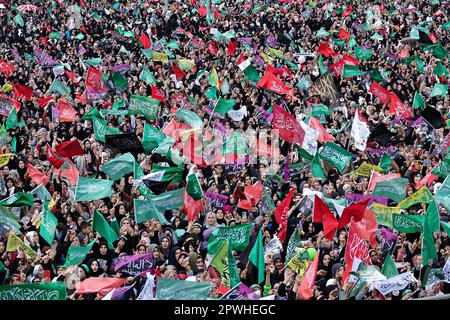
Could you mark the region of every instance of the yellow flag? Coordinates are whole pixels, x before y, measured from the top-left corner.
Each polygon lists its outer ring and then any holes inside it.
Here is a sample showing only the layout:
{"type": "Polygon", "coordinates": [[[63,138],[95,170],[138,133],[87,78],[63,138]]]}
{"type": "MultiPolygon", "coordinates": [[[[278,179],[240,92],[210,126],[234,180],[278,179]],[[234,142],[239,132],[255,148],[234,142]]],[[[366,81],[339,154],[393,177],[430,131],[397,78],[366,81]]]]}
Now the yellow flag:
{"type": "Polygon", "coordinates": [[[267,62],[271,62],[275,60],[274,58],[273,60],[273,58],[269,56],[264,53],[261,52],[260,55],[264,60],[267,64],[267,62]]]}
{"type": "Polygon", "coordinates": [[[183,131],[180,132],[180,134],[182,138],[183,141],[187,139],[191,134],[192,133],[196,131],[201,131],[202,128],[200,127],[196,128],[194,128],[183,131]]]}
{"type": "Polygon", "coordinates": [[[308,264],[308,260],[306,259],[300,259],[297,254],[288,262],[287,266],[289,267],[297,273],[303,276],[307,268],[308,264]]]}
{"type": "Polygon", "coordinates": [[[34,259],[37,257],[37,253],[24,243],[21,239],[11,232],[9,232],[8,236],[8,240],[6,248],[6,252],[11,252],[15,251],[19,248],[21,248],[24,252],[28,260],[29,259],[34,259]]]}
{"type": "Polygon", "coordinates": [[[413,205],[421,203],[429,203],[433,200],[433,196],[432,194],[427,187],[424,186],[407,198],[401,201],[398,205],[398,207],[405,209],[409,208],[413,205]]]}
{"type": "Polygon", "coordinates": [[[167,54],[160,52],[154,51],[152,57],[153,61],[160,61],[164,63],[169,61],[167,54]]]}
{"type": "Polygon", "coordinates": [[[369,177],[371,174],[372,170],[374,170],[381,173],[382,172],[383,172],[382,168],[381,168],[378,166],[373,165],[366,163],[368,162],[363,162],[353,174],[362,176],[369,177]]]}
{"type": "Polygon", "coordinates": [[[284,58],[284,52],[280,50],[279,50],[269,47],[268,49],[271,54],[275,56],[280,58],[284,58]]]}
{"type": "Polygon", "coordinates": [[[390,207],[382,205],[377,203],[373,203],[370,207],[370,208],[374,213],[376,220],[378,224],[386,226],[392,228],[393,223],[392,221],[392,217],[393,213],[399,214],[401,209],[399,206],[395,207],[390,207]]]}
{"type": "Polygon", "coordinates": [[[10,157],[16,154],[7,153],[9,154],[4,154],[0,155],[0,167],[2,167],[8,164],[10,160],[10,157]]]}
{"type": "Polygon", "coordinates": [[[5,83],[7,84],[4,84],[0,91],[4,93],[11,91],[12,89],[13,88],[11,84],[5,83]]]}

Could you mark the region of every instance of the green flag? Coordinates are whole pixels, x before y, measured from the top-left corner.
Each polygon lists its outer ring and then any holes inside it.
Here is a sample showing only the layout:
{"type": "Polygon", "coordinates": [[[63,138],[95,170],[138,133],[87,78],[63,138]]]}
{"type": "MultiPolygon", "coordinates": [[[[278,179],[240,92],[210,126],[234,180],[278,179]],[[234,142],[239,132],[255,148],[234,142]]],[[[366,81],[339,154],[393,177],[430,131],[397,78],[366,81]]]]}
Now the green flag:
{"type": "Polygon", "coordinates": [[[183,206],[184,202],[184,188],[168,191],[158,195],[153,195],[148,197],[155,205],[158,209],[162,211],[169,210],[178,209],[183,206]]]}
{"type": "Polygon", "coordinates": [[[123,90],[127,87],[128,83],[128,81],[122,74],[117,72],[113,72],[111,78],[115,86],[122,90],[123,90]]]}
{"type": "Polygon", "coordinates": [[[85,258],[86,256],[91,250],[97,239],[93,239],[88,245],[84,246],[73,246],[71,245],[68,250],[66,257],[66,261],[63,267],[67,267],[71,265],[77,265],[81,263],[85,258]]]}
{"type": "Polygon", "coordinates": [[[344,64],[342,78],[357,76],[365,74],[366,72],[361,71],[359,68],[359,66],[345,65],[344,64]]]}
{"type": "Polygon", "coordinates": [[[426,107],[426,103],[422,96],[416,91],[414,96],[413,105],[414,109],[417,109],[422,110],[426,107]]]}
{"type": "Polygon", "coordinates": [[[444,75],[446,76],[444,77],[448,77],[449,73],[445,67],[444,67],[442,63],[438,63],[434,69],[433,72],[434,73],[438,76],[440,77],[444,75]]]}
{"type": "Polygon", "coordinates": [[[321,165],[319,159],[319,154],[320,153],[316,152],[311,165],[311,171],[314,178],[325,179],[326,179],[326,177],[324,173],[321,165]]]}
{"type": "Polygon", "coordinates": [[[229,99],[219,98],[219,99],[213,111],[222,114],[224,114],[229,111],[232,110],[233,110],[233,108],[236,104],[236,100],[234,99],[229,99]]]}
{"type": "Polygon", "coordinates": [[[152,168],[151,173],[159,173],[162,175],[159,181],[171,181],[171,184],[175,184],[183,182],[182,181],[183,166],[175,167],[167,167],[156,164],[153,164],[152,168]]]}
{"type": "Polygon", "coordinates": [[[216,100],[217,98],[217,90],[215,86],[213,86],[209,87],[205,92],[205,95],[211,100],[216,100]]]}
{"type": "Polygon", "coordinates": [[[228,255],[229,247],[228,242],[226,239],[222,244],[217,252],[214,256],[211,261],[210,266],[213,266],[219,273],[221,277],[221,285],[225,287],[230,288],[231,286],[230,276],[229,263],[228,255]]]}
{"type": "Polygon", "coordinates": [[[444,230],[447,235],[450,236],[450,223],[447,223],[443,221],[440,222],[440,223],[444,230]]]}
{"type": "Polygon", "coordinates": [[[55,282],[39,282],[26,284],[14,285],[0,285],[0,301],[10,300],[8,301],[17,300],[26,301],[37,300],[66,300],[67,295],[67,291],[66,284],[60,280],[55,282]]]}
{"type": "Polygon", "coordinates": [[[0,206],[17,207],[28,206],[32,206],[34,202],[34,197],[32,194],[28,193],[20,192],[18,192],[1,201],[0,202],[0,206]]]}
{"type": "Polygon", "coordinates": [[[235,131],[224,142],[222,150],[221,149],[222,154],[227,155],[232,155],[236,153],[239,155],[243,155],[248,153],[249,149],[247,144],[243,138],[241,133],[239,131],[235,131]]]}
{"type": "Polygon", "coordinates": [[[404,215],[393,213],[392,214],[392,221],[393,229],[394,229],[401,233],[401,232],[410,233],[422,232],[422,228],[424,221],[425,217],[423,216],[411,215],[404,215]]]}
{"type": "Polygon", "coordinates": [[[139,95],[132,94],[130,97],[129,110],[129,115],[137,115],[141,114],[145,116],[148,120],[155,120],[158,112],[159,108],[160,101],[152,98],[139,95]]]}
{"type": "Polygon", "coordinates": [[[448,92],[448,88],[446,84],[442,84],[436,83],[433,88],[431,93],[430,97],[434,97],[437,96],[445,97],[445,94],[446,96],[448,92]]]}
{"type": "Polygon", "coordinates": [[[95,117],[102,119],[103,119],[101,114],[97,108],[96,107],[92,107],[81,119],[83,122],[83,120],[87,120],[92,122],[95,117]]]}
{"type": "Polygon", "coordinates": [[[192,127],[193,128],[198,128],[202,127],[203,123],[203,121],[195,112],[185,109],[178,109],[174,115],[179,118],[188,125],[192,127]]]}
{"type": "Polygon", "coordinates": [[[55,39],[59,40],[61,38],[61,34],[60,32],[52,31],[51,33],[50,31],[49,38],[50,40],[55,39]]]}
{"type": "Polygon", "coordinates": [[[52,197],[50,193],[45,187],[43,184],[41,184],[35,188],[31,191],[29,192],[32,194],[36,197],[44,201],[45,200],[50,200],[52,197]]]}
{"type": "Polygon", "coordinates": [[[375,187],[372,193],[372,196],[384,196],[399,203],[403,200],[406,194],[406,186],[409,180],[405,178],[394,178],[389,180],[378,182],[375,187]]]}
{"type": "Polygon", "coordinates": [[[23,27],[24,25],[24,21],[22,17],[18,12],[14,17],[14,19],[13,20],[15,25],[18,26],[23,27]]]}
{"type": "Polygon", "coordinates": [[[243,70],[243,72],[248,79],[253,82],[259,82],[259,81],[261,78],[258,73],[254,66],[253,65],[249,65],[248,67],[243,70]]]}
{"type": "Polygon", "coordinates": [[[322,114],[327,115],[331,115],[331,112],[329,108],[324,104],[314,104],[310,107],[312,108],[311,116],[322,115],[322,114]]]}
{"type": "Polygon", "coordinates": [[[57,218],[52,214],[48,206],[48,205],[47,201],[43,201],[43,207],[42,216],[40,224],[39,232],[43,239],[50,245],[51,245],[54,239],[55,235],[56,229],[58,222],[57,218]]]}
{"type": "Polygon", "coordinates": [[[392,166],[392,160],[390,156],[386,153],[383,153],[383,155],[379,164],[379,167],[381,167],[385,173],[389,172],[389,170],[392,166]]]}
{"type": "Polygon", "coordinates": [[[221,245],[224,240],[228,240],[230,250],[239,251],[243,251],[248,245],[250,234],[252,228],[252,224],[241,224],[243,225],[229,226],[223,226],[216,229],[211,233],[208,239],[208,253],[213,254],[217,252],[221,245]]]}
{"type": "Polygon", "coordinates": [[[209,296],[208,295],[212,287],[212,283],[208,282],[196,282],[180,280],[176,279],[172,279],[160,277],[157,282],[156,291],[156,300],[207,300],[209,296]]]}
{"type": "Polygon", "coordinates": [[[338,145],[327,141],[325,145],[319,153],[319,159],[326,161],[332,164],[341,172],[343,171],[352,158],[352,154],[348,152],[344,149],[338,145]]]}
{"type": "Polygon", "coordinates": [[[143,135],[142,144],[146,154],[148,154],[162,142],[167,136],[161,131],[146,122],[144,126],[144,130],[143,135]]]}
{"type": "Polygon", "coordinates": [[[434,196],[435,201],[441,204],[449,211],[450,211],[450,181],[449,176],[447,176],[441,186],[435,193],[435,198],[434,196]]]}
{"type": "Polygon", "coordinates": [[[60,81],[58,79],[54,79],[54,80],[50,87],[48,91],[50,93],[57,93],[62,96],[67,95],[69,95],[71,92],[70,88],[66,86],[60,81]]]}
{"type": "Polygon", "coordinates": [[[445,179],[446,177],[450,175],[450,160],[448,159],[443,159],[439,164],[439,165],[435,167],[431,173],[445,179]]]}
{"type": "MultiPolygon", "coordinates": [[[[194,60],[186,59],[179,59],[178,61],[178,65],[181,70],[185,71],[189,71],[193,69],[195,65],[195,61],[194,60]]],[[[203,72],[199,72],[202,74],[203,74],[203,72]]],[[[207,70],[202,70],[205,71],[207,70]]],[[[201,76],[200,74],[199,76],[201,76]]]]}
{"type": "Polygon", "coordinates": [[[144,200],[134,199],[134,211],[136,223],[140,223],[148,221],[155,218],[163,225],[170,225],[170,222],[167,221],[165,217],[156,207],[152,200],[144,200]]]}
{"type": "Polygon", "coordinates": [[[5,122],[6,126],[6,130],[8,130],[16,126],[20,128],[25,126],[25,122],[22,120],[20,123],[18,120],[18,116],[16,110],[16,108],[13,108],[10,113],[5,122]]]}
{"type": "Polygon", "coordinates": [[[399,273],[392,258],[390,254],[389,253],[386,257],[386,258],[382,267],[381,272],[384,275],[388,278],[390,278],[399,274],[399,273]]]}
{"type": "Polygon", "coordinates": [[[93,58],[86,60],[82,61],[88,66],[98,66],[102,64],[103,64],[103,62],[102,58],[98,57],[97,58],[93,58]]]}
{"type": "Polygon", "coordinates": [[[144,67],[141,72],[139,76],[139,80],[143,81],[148,84],[151,85],[158,83],[154,77],[153,73],[149,71],[146,67],[144,67]]]}
{"type": "Polygon", "coordinates": [[[129,152],[110,160],[106,163],[99,167],[104,172],[114,181],[118,180],[124,176],[125,174],[133,172],[134,168],[135,159],[133,155],[129,152]]]}
{"type": "MultiPolygon", "coordinates": [[[[134,179],[136,180],[142,178],[144,175],[144,173],[142,169],[139,164],[140,163],[135,162],[134,167],[134,179]]],[[[148,198],[149,196],[153,195],[153,194],[149,188],[144,184],[143,184],[138,187],[139,192],[143,195],[143,196],[148,198]]]]}
{"type": "Polygon", "coordinates": [[[380,82],[384,81],[384,79],[381,73],[378,68],[375,68],[370,74],[371,80],[376,80],[374,81],[380,82]]]}
{"type": "Polygon", "coordinates": [[[93,116],[92,120],[95,138],[96,140],[104,143],[106,142],[105,137],[105,135],[115,134],[119,134],[121,133],[120,129],[116,128],[111,128],[113,127],[108,126],[108,122],[102,118],[94,117],[93,116]]]}
{"type": "Polygon", "coordinates": [[[79,176],[75,194],[75,202],[84,201],[88,201],[97,200],[108,197],[112,196],[112,190],[113,180],[103,180],[81,177],[83,176],[79,176]]]}
{"type": "Polygon", "coordinates": [[[108,243],[108,247],[111,249],[114,249],[113,244],[113,242],[117,240],[119,238],[115,231],[113,229],[108,223],[101,213],[99,213],[95,208],[94,211],[92,219],[92,226],[93,230],[97,232],[104,238],[105,238],[108,243]]]}
{"type": "Polygon", "coordinates": [[[0,206],[0,225],[1,225],[5,228],[15,233],[18,233],[21,227],[21,226],[18,221],[18,219],[9,209],[2,206],[0,206]]]}
{"type": "Polygon", "coordinates": [[[187,180],[186,191],[194,200],[201,200],[204,196],[203,191],[197,177],[195,173],[192,173],[187,176],[187,180]]]}
{"type": "Polygon", "coordinates": [[[262,235],[262,231],[260,228],[257,239],[250,253],[248,258],[258,270],[258,283],[262,283],[264,280],[265,269],[264,254],[264,249],[262,235]]]}
{"type": "Polygon", "coordinates": [[[369,50],[358,46],[357,45],[354,49],[355,57],[359,60],[368,60],[372,58],[373,54],[372,50],[370,48],[369,50]]]}
{"type": "Polygon", "coordinates": [[[439,215],[435,201],[432,201],[428,206],[423,226],[422,237],[421,242],[422,240],[422,247],[423,265],[429,265],[431,259],[437,258],[437,252],[433,232],[436,232],[440,230],[439,219],[439,215]]]}

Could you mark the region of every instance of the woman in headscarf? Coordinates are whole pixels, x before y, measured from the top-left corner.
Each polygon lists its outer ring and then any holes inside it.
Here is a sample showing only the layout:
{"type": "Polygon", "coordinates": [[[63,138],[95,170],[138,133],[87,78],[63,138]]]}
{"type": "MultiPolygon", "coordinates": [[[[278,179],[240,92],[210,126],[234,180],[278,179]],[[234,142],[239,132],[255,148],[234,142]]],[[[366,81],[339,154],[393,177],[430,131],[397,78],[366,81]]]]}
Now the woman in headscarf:
{"type": "Polygon", "coordinates": [[[90,276],[95,277],[101,277],[104,275],[104,271],[100,268],[100,264],[99,264],[98,260],[94,259],[92,260],[90,260],[87,264],[89,268],[89,270],[90,276]]]}
{"type": "Polygon", "coordinates": [[[170,250],[170,254],[168,259],[168,263],[169,265],[173,265],[177,270],[181,270],[183,269],[179,263],[178,262],[179,257],[182,251],[182,250],[180,247],[176,246],[170,250]]]}
{"type": "Polygon", "coordinates": [[[108,248],[107,243],[102,241],[98,246],[96,244],[94,247],[93,253],[88,255],[87,256],[85,260],[93,260],[97,261],[99,265],[99,270],[100,268],[103,272],[107,272],[109,271],[113,261],[112,252],[108,248]]]}
{"type": "Polygon", "coordinates": [[[160,250],[165,260],[168,260],[172,243],[171,238],[168,236],[164,236],[161,238],[160,245],[160,250]]]}
{"type": "Polygon", "coordinates": [[[39,234],[35,231],[30,231],[26,233],[24,240],[25,245],[29,246],[32,249],[39,254],[41,253],[40,249],[39,240],[39,234]]]}
{"type": "Polygon", "coordinates": [[[45,278],[44,279],[45,275],[44,270],[42,266],[42,265],[39,264],[34,267],[29,283],[40,282],[44,282],[45,278]]]}

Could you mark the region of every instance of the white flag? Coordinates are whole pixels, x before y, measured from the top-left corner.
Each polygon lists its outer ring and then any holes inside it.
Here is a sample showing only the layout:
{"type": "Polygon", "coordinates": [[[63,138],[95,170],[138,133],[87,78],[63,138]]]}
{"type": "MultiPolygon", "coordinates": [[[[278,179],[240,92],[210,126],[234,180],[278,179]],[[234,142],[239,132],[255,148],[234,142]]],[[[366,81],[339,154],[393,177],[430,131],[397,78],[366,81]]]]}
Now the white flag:
{"type": "Polygon", "coordinates": [[[366,149],[366,145],[368,138],[370,134],[369,128],[366,122],[362,120],[358,110],[356,110],[356,111],[353,122],[351,132],[351,137],[353,137],[355,142],[355,145],[357,149],[363,151],[366,149]]]}
{"type": "Polygon", "coordinates": [[[299,121],[300,124],[305,133],[303,142],[301,146],[301,148],[305,150],[306,152],[312,156],[316,155],[317,147],[317,140],[319,136],[319,133],[315,130],[308,126],[305,122],[301,121],[299,121]]]}
{"type": "Polygon", "coordinates": [[[147,279],[145,284],[142,290],[137,298],[137,300],[154,300],[154,297],[153,292],[155,285],[155,281],[154,283],[155,276],[153,276],[149,273],[147,273],[147,279]]]}

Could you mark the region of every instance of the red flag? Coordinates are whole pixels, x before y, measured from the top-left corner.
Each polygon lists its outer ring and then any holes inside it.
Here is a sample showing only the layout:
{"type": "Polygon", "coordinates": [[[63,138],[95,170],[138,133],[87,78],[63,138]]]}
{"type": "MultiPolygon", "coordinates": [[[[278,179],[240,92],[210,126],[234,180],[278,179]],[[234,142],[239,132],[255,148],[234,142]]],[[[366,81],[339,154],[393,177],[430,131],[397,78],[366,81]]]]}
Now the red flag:
{"type": "Polygon", "coordinates": [[[9,63],[1,59],[0,60],[0,72],[3,72],[6,78],[8,78],[10,77],[12,72],[15,70],[13,66],[9,63]]]}
{"type": "Polygon", "coordinates": [[[350,5],[350,7],[349,5],[343,13],[344,18],[345,17],[349,16],[352,10],[352,5],[350,5]]]}
{"type": "Polygon", "coordinates": [[[369,241],[370,245],[374,248],[377,246],[376,233],[378,229],[378,223],[377,223],[375,215],[373,211],[367,208],[366,207],[362,220],[359,222],[355,222],[358,223],[361,227],[362,232],[363,230],[363,235],[365,240],[369,241]]]}
{"type": "Polygon", "coordinates": [[[282,229],[278,232],[278,237],[281,241],[285,241],[286,237],[287,225],[287,213],[289,210],[290,205],[293,195],[295,189],[293,188],[292,188],[284,199],[273,212],[275,219],[278,224],[282,226],[282,229]]]}
{"type": "Polygon", "coordinates": [[[101,277],[90,277],[76,284],[76,288],[77,292],[81,294],[98,293],[101,295],[106,294],[112,290],[112,289],[117,288],[123,285],[127,280],[123,278],[101,277]]]}
{"type": "Polygon", "coordinates": [[[76,100],[79,102],[77,103],[83,104],[87,104],[87,98],[86,89],[81,95],[77,94],[76,95],[76,100]]]}
{"type": "MultiPolygon", "coordinates": [[[[0,98],[10,101],[14,106],[15,108],[17,113],[19,113],[21,107],[21,103],[18,101],[5,95],[1,94],[0,93],[0,98]]],[[[8,108],[4,110],[0,110],[0,114],[6,116],[8,116],[10,113],[11,109],[8,108]]]]}
{"type": "Polygon", "coordinates": [[[141,43],[145,50],[146,49],[147,49],[151,47],[151,42],[147,35],[144,32],[139,38],[139,43],[141,43]]]}
{"type": "Polygon", "coordinates": [[[55,167],[59,169],[64,163],[64,160],[57,157],[47,142],[46,147],[46,152],[47,160],[55,167]]]}
{"type": "Polygon", "coordinates": [[[425,177],[417,183],[416,184],[416,189],[418,189],[422,187],[426,184],[428,186],[434,181],[438,179],[438,176],[435,175],[431,173],[433,171],[430,171],[427,175],[423,176],[425,177]]]}
{"type": "Polygon", "coordinates": [[[77,168],[73,162],[68,159],[67,159],[65,163],[61,168],[59,173],[60,177],[65,178],[69,181],[69,185],[72,186],[76,186],[78,181],[79,172],[77,168]]]}
{"type": "Polygon", "coordinates": [[[429,37],[432,42],[435,43],[439,42],[439,40],[434,33],[435,32],[430,32],[430,33],[429,37]]]}
{"type": "Polygon", "coordinates": [[[213,41],[211,40],[208,47],[209,52],[213,55],[217,55],[218,51],[217,47],[213,41]]]}
{"type": "Polygon", "coordinates": [[[327,141],[332,142],[334,142],[335,141],[333,136],[329,133],[327,131],[322,125],[319,120],[313,117],[310,117],[310,119],[309,126],[317,132],[319,133],[318,139],[318,143],[319,142],[323,144],[327,142],[327,141]]]}
{"type": "Polygon", "coordinates": [[[341,28],[339,34],[339,38],[343,40],[347,40],[350,39],[350,35],[345,29],[341,28]]]}
{"type": "Polygon", "coordinates": [[[246,195],[247,199],[251,201],[253,200],[255,205],[258,203],[262,196],[263,190],[263,185],[258,181],[253,185],[249,185],[245,188],[244,193],[246,195]]]}
{"type": "Polygon", "coordinates": [[[395,173],[390,173],[386,175],[383,175],[375,171],[373,171],[371,175],[369,180],[369,184],[367,188],[368,191],[372,191],[378,182],[385,181],[395,178],[401,178],[401,174],[395,173]]]}
{"type": "Polygon", "coordinates": [[[266,72],[269,72],[275,75],[283,75],[283,70],[278,69],[273,66],[274,65],[268,64],[266,70],[266,72]]]}
{"type": "Polygon", "coordinates": [[[359,64],[360,64],[358,59],[354,57],[348,55],[344,55],[342,59],[345,63],[345,64],[355,66],[359,66],[359,64]]]}
{"type": "Polygon", "coordinates": [[[340,229],[344,227],[350,222],[352,217],[354,218],[355,222],[361,221],[364,215],[365,210],[367,207],[368,203],[370,200],[370,198],[367,198],[367,199],[351,205],[344,209],[340,220],[339,221],[338,229],[340,229]]]}
{"type": "Polygon", "coordinates": [[[171,68],[177,79],[178,80],[184,79],[182,78],[186,76],[186,73],[175,64],[173,64],[172,63],[171,68]]]}
{"type": "Polygon", "coordinates": [[[287,76],[291,79],[293,79],[293,75],[290,71],[287,66],[283,65],[282,64],[281,68],[283,71],[283,76],[287,76]]]}
{"type": "Polygon", "coordinates": [[[263,88],[281,95],[285,95],[291,97],[293,97],[293,92],[294,90],[288,87],[278,78],[271,72],[267,70],[263,76],[257,84],[258,89],[259,88],[263,88]]]}
{"type": "Polygon", "coordinates": [[[59,120],[63,122],[71,122],[76,121],[76,119],[77,111],[73,108],[71,104],[65,101],[59,99],[57,107],[58,108],[60,112],[59,116],[59,120]]]}
{"type": "Polygon", "coordinates": [[[153,98],[162,102],[165,104],[166,102],[165,100],[165,96],[164,91],[153,85],[152,86],[152,98],[153,98]]]}
{"type": "Polygon", "coordinates": [[[314,203],[314,209],[313,207],[314,217],[313,222],[319,222],[323,224],[324,233],[326,239],[332,241],[338,226],[338,221],[325,202],[316,195],[315,194],[314,203]]]}
{"type": "Polygon", "coordinates": [[[45,174],[42,173],[34,167],[28,163],[26,165],[27,171],[33,181],[38,185],[43,184],[45,187],[49,181],[49,177],[45,174]]]}
{"type": "Polygon", "coordinates": [[[47,37],[40,37],[39,39],[39,43],[43,44],[46,48],[47,47],[49,46],[48,43],[47,37]]]}
{"type": "Polygon", "coordinates": [[[245,210],[250,211],[252,206],[252,204],[250,200],[246,199],[239,199],[238,202],[237,207],[245,210]]]}
{"type": "Polygon", "coordinates": [[[339,54],[335,52],[328,46],[324,43],[321,43],[319,47],[317,52],[320,54],[325,55],[323,56],[328,57],[332,55],[334,56],[338,56],[339,54]]]}
{"type": "Polygon", "coordinates": [[[393,113],[395,114],[396,112],[400,115],[402,119],[406,120],[410,119],[413,115],[412,111],[407,108],[398,97],[395,93],[391,93],[390,100],[390,106],[389,113],[393,113]]]}
{"type": "Polygon", "coordinates": [[[23,97],[25,100],[30,101],[33,93],[33,88],[28,87],[24,85],[18,84],[14,84],[13,87],[16,98],[18,99],[23,97]]]}
{"type": "Polygon", "coordinates": [[[228,53],[230,56],[234,56],[235,53],[237,49],[237,45],[234,43],[230,41],[228,44],[228,53]]]}
{"type": "Polygon", "coordinates": [[[318,252],[313,262],[310,264],[298,289],[297,293],[299,297],[303,300],[307,300],[311,299],[314,295],[313,288],[315,283],[317,272],[319,262],[319,258],[320,254],[318,252]]]}
{"type": "Polygon", "coordinates": [[[305,132],[301,126],[298,122],[292,115],[281,108],[277,105],[274,105],[273,110],[273,119],[272,123],[273,125],[273,129],[278,129],[274,132],[281,138],[286,141],[291,142],[295,142],[302,145],[305,136],[305,132]]]}
{"type": "Polygon", "coordinates": [[[383,104],[384,105],[386,105],[388,102],[390,98],[390,94],[389,91],[380,85],[375,81],[373,81],[370,88],[368,92],[375,95],[383,104]]]}
{"type": "Polygon", "coordinates": [[[81,155],[83,154],[83,150],[78,139],[74,139],[69,141],[63,142],[55,146],[55,151],[56,149],[57,154],[65,158],[69,158],[73,156],[81,155]]]}
{"type": "Polygon", "coordinates": [[[75,84],[79,84],[79,80],[78,82],[76,75],[73,73],[69,71],[65,70],[64,72],[67,77],[75,84]]]}
{"type": "Polygon", "coordinates": [[[406,47],[404,48],[400,51],[399,56],[401,58],[408,58],[410,56],[409,53],[409,49],[406,47]]]}
{"type": "Polygon", "coordinates": [[[217,11],[215,11],[214,14],[214,18],[218,19],[220,17],[220,13],[217,11]]]}
{"type": "Polygon", "coordinates": [[[37,101],[41,108],[45,108],[50,102],[54,102],[54,101],[53,97],[45,97],[41,98],[37,98],[36,101],[37,101]]]}
{"type": "Polygon", "coordinates": [[[270,158],[272,157],[272,149],[271,145],[261,140],[257,140],[256,143],[256,148],[253,148],[253,150],[257,155],[270,158]]]}
{"type": "MultiPolygon", "coordinates": [[[[190,162],[200,167],[207,167],[208,165],[201,154],[200,154],[195,151],[203,145],[199,140],[195,138],[195,134],[193,131],[185,141],[175,145],[174,148],[177,147],[190,162]]],[[[176,141],[180,137],[180,133],[186,129],[180,127],[178,132],[176,132],[176,141]]]]}
{"type": "Polygon", "coordinates": [[[198,217],[198,215],[201,211],[202,210],[204,205],[202,200],[195,200],[186,192],[186,188],[184,188],[184,210],[186,213],[186,219],[191,222],[192,221],[196,221],[198,217]]]}
{"type": "Polygon", "coordinates": [[[343,72],[344,65],[358,66],[359,64],[359,60],[353,57],[346,55],[344,55],[342,59],[338,62],[330,66],[330,71],[331,69],[334,73],[336,77],[341,76],[343,72]]]}
{"type": "Polygon", "coordinates": [[[102,91],[104,87],[103,75],[102,74],[99,70],[93,67],[89,67],[87,75],[86,83],[86,87],[89,87],[97,91],[102,91]]]}
{"type": "Polygon", "coordinates": [[[241,53],[238,58],[237,62],[238,66],[240,64],[247,59],[242,53],[241,53]]]}
{"type": "Polygon", "coordinates": [[[367,264],[372,265],[369,254],[369,249],[364,239],[366,236],[364,231],[362,225],[353,220],[351,221],[345,253],[345,257],[344,260],[345,264],[350,265],[354,257],[358,258],[367,264]]]}
{"type": "Polygon", "coordinates": [[[202,6],[196,11],[200,14],[200,15],[204,17],[205,15],[206,17],[207,12],[207,8],[202,6]]]}

